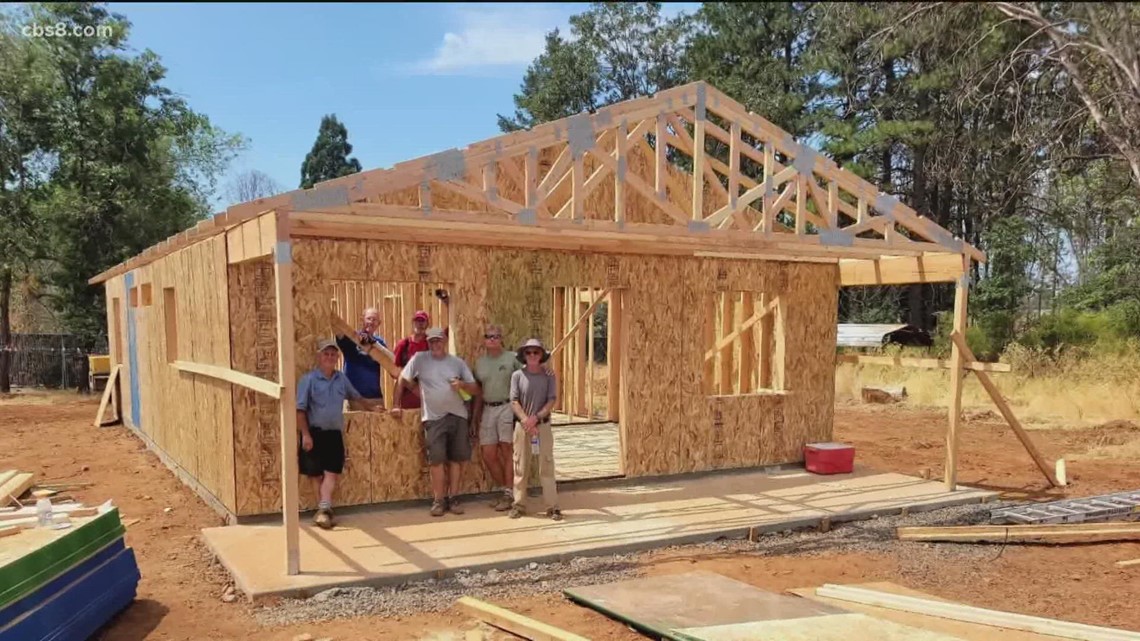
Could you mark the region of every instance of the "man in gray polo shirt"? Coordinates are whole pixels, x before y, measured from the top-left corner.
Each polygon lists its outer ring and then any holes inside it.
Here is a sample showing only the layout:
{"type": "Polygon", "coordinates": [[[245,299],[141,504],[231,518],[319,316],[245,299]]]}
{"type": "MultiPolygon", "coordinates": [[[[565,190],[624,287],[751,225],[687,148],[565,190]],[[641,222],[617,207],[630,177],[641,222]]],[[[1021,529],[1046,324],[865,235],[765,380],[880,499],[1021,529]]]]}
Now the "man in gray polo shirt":
{"type": "Polygon", "coordinates": [[[339,352],[335,339],[323,339],[318,344],[318,365],[302,377],[298,383],[296,398],[297,426],[300,433],[299,452],[299,472],[313,480],[319,499],[318,509],[313,522],[320,527],[327,529],[335,525],[332,512],[332,498],[338,476],[343,473],[345,454],[343,435],[345,424],[343,412],[346,399],[353,409],[383,410],[382,402],[362,398],[343,372],[336,369],[339,352]]]}
{"type": "Polygon", "coordinates": [[[447,510],[457,515],[464,512],[458,500],[462,479],[462,466],[471,459],[471,435],[468,429],[468,413],[464,393],[469,397],[480,393],[480,388],[467,364],[461,359],[447,353],[446,337],[442,329],[432,328],[426,334],[429,351],[416,353],[402,371],[394,396],[394,406],[391,411],[395,416],[402,413],[401,403],[405,386],[418,380],[421,398],[422,419],[425,435],[433,496],[431,516],[442,516],[447,510]],[[445,477],[444,463],[448,463],[445,477]]]}

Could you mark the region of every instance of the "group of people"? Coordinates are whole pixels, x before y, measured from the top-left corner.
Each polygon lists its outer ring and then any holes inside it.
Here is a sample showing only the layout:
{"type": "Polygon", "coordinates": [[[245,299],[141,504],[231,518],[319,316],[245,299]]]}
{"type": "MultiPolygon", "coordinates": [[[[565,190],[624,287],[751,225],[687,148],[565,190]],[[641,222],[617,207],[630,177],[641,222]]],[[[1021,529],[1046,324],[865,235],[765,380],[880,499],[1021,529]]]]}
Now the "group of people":
{"type": "MultiPolygon", "coordinates": [[[[550,354],[538,338],[531,338],[515,351],[505,347],[502,327],[488,324],[483,335],[485,349],[471,369],[463,359],[449,353],[446,329],[430,328],[430,316],[418,310],[413,317],[413,334],[400,340],[391,352],[399,372],[390,412],[397,417],[407,410],[420,409],[433,498],[430,515],[464,514],[460,496],[464,466],[471,460],[474,441],[478,440],[484,464],[495,485],[492,508],[517,519],[526,513],[526,496],[532,456],[537,454],[546,516],[557,521],[563,519],[556,493],[551,415],[558,398],[555,374],[547,365],[550,354]]],[[[379,332],[379,313],[374,307],[364,310],[358,334],[319,341],[317,366],[299,380],[296,397],[300,473],[312,479],[320,497],[313,523],[325,529],[334,527],[333,494],[344,465],[344,402],[354,409],[384,412],[382,368],[369,354],[374,344],[389,349],[379,332]],[[338,357],[343,353],[344,371],[337,369],[338,357]]]]}

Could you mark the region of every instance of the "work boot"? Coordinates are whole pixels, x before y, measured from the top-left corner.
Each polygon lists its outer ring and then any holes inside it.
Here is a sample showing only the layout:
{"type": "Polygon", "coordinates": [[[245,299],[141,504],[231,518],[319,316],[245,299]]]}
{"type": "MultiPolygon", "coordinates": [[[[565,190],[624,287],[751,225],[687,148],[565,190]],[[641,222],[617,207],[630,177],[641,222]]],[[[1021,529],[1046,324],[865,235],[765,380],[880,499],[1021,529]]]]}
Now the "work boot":
{"type": "Polygon", "coordinates": [[[448,510],[452,513],[458,515],[464,514],[464,508],[460,504],[459,498],[454,497],[450,497],[448,500],[448,510]]]}
{"type": "Polygon", "coordinates": [[[430,514],[434,517],[438,517],[444,515],[447,510],[444,500],[434,500],[431,509],[430,514]]]}
{"type": "Polygon", "coordinates": [[[499,497],[493,505],[495,511],[503,512],[509,510],[513,503],[513,497],[505,494],[499,497]]]}
{"type": "Polygon", "coordinates": [[[549,518],[554,521],[562,521],[563,517],[560,509],[556,507],[553,507],[548,509],[546,513],[549,518]]]}
{"type": "Polygon", "coordinates": [[[510,519],[515,519],[519,518],[525,514],[525,510],[524,507],[518,504],[511,505],[510,511],[508,515],[510,519]]]}

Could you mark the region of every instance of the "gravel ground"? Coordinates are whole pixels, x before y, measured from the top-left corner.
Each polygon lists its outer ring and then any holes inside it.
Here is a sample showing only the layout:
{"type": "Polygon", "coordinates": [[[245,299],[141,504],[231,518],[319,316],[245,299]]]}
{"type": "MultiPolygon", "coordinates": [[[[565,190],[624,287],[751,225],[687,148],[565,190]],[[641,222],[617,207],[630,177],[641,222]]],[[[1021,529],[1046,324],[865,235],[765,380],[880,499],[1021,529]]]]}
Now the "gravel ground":
{"type": "MultiPolygon", "coordinates": [[[[561,592],[566,587],[614,582],[638,577],[642,553],[596,557],[579,557],[565,563],[531,564],[527,568],[479,573],[461,571],[454,577],[380,588],[332,588],[307,599],[289,599],[254,610],[259,625],[273,626],[370,615],[389,617],[447,610],[460,597],[466,595],[481,599],[505,599],[513,596],[561,592]]],[[[902,526],[977,524],[987,522],[990,512],[998,503],[958,506],[904,516],[894,516],[839,524],[826,534],[811,530],[776,532],[763,535],[755,542],[725,539],[697,545],[667,547],[662,549],[699,554],[713,552],[733,552],[747,556],[814,555],[836,552],[863,552],[895,555],[904,575],[937,572],[940,564],[991,559],[1002,552],[989,546],[898,542],[895,538],[895,528],[902,526]]]]}

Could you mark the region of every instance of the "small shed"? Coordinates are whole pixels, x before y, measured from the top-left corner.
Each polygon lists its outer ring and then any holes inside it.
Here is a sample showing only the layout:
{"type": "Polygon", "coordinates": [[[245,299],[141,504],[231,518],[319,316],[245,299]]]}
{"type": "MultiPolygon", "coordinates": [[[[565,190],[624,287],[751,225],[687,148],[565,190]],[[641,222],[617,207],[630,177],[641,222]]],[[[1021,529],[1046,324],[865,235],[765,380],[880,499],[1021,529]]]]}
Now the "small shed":
{"type": "Polygon", "coordinates": [[[878,348],[890,344],[895,344],[905,346],[914,346],[929,347],[933,345],[933,339],[927,331],[913,325],[905,324],[860,324],[842,323],[838,325],[837,336],[837,347],[866,348],[878,348]]]}
{"type": "MultiPolygon", "coordinates": [[[[315,365],[315,346],[345,323],[355,324],[365,304],[383,310],[388,338],[399,338],[414,309],[430,309],[434,324],[448,328],[452,352],[471,362],[479,355],[485,323],[501,324],[512,346],[533,335],[562,348],[552,362],[560,382],[560,412],[592,413],[596,401],[579,383],[593,360],[594,311],[606,302],[606,417],[620,426],[621,474],[646,477],[800,462],[805,444],[832,438],[838,295],[841,286],[958,282],[954,327],[965,330],[966,269],[984,254],[707,84],[697,82],[514,133],[232,207],[89,280],[105,287],[112,361],[122,367],[124,420],[174,472],[228,518],[282,513],[289,574],[298,573],[298,513],[317,499],[297,473],[296,380],[315,365]]],[[[376,504],[430,497],[418,411],[396,418],[386,413],[350,412],[346,443],[348,463],[338,491],[341,504],[376,504]]],[[[486,492],[492,487],[476,453],[463,484],[464,493],[486,492]]]]}

